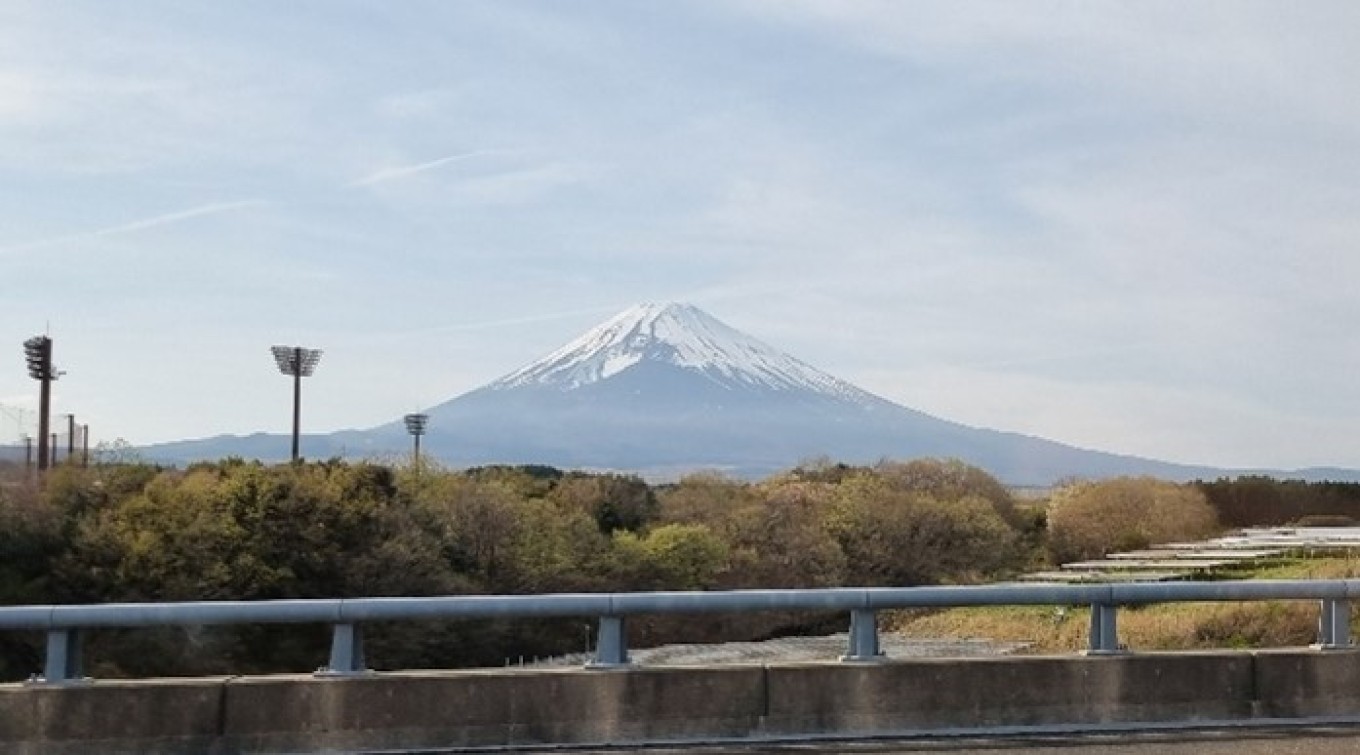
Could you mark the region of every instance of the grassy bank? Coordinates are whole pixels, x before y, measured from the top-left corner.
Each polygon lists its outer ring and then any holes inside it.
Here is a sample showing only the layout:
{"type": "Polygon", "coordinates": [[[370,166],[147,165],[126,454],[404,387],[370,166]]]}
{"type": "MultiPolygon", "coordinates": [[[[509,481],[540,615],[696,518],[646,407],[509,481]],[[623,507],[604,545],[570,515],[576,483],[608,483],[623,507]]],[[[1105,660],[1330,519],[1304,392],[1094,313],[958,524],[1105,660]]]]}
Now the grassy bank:
{"type": "MultiPolygon", "coordinates": [[[[1316,641],[1318,609],[1316,601],[1270,601],[1255,603],[1180,603],[1121,609],[1119,613],[1120,641],[1135,650],[1168,650],[1302,646],[1316,641]]],[[[1086,648],[1089,623],[1089,608],[1038,606],[1004,606],[953,609],[928,612],[900,612],[885,618],[885,627],[908,637],[931,638],[952,637],[1027,642],[1031,653],[1077,652],[1086,648]]],[[[1249,578],[1268,579],[1324,579],[1360,577],[1360,560],[1345,558],[1303,560],[1253,572],[1249,578]]]]}

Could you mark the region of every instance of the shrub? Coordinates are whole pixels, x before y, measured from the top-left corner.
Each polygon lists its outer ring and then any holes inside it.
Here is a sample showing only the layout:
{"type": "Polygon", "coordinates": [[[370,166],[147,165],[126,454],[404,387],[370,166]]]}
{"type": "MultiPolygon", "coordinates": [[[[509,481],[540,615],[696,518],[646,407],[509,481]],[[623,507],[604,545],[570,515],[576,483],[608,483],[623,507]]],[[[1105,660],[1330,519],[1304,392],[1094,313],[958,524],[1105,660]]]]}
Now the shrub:
{"type": "Polygon", "coordinates": [[[1199,489],[1146,477],[1138,478],[1119,478],[1098,482],[1077,483],[1055,492],[1050,502],[1048,521],[1050,558],[1056,563],[1098,557],[1113,551],[1141,548],[1167,541],[1205,538],[1218,530],[1215,512],[1199,489]]]}

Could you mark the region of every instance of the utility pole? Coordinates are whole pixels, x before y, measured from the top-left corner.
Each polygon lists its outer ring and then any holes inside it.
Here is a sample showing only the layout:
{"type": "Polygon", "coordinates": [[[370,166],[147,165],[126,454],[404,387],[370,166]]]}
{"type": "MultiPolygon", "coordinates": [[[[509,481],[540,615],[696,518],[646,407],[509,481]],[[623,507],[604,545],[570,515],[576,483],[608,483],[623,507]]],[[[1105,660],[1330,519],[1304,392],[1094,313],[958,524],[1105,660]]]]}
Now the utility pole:
{"type": "Polygon", "coordinates": [[[68,413],[66,416],[68,420],[68,444],[67,448],[68,454],[67,456],[68,462],[74,458],[75,444],[75,415],[68,413]]]}
{"type": "Polygon", "coordinates": [[[89,423],[81,425],[82,455],[82,467],[88,467],[89,463],[89,423]]]}

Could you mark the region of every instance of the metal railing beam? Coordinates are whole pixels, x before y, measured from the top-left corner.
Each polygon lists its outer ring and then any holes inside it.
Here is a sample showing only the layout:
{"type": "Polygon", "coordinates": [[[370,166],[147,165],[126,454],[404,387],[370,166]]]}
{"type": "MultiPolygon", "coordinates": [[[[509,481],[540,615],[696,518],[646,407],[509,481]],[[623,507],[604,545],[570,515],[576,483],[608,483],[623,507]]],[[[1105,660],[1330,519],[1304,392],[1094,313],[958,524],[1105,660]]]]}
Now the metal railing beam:
{"type": "Polygon", "coordinates": [[[524,595],[473,595],[400,598],[380,598],[14,606],[0,606],[0,631],[44,631],[48,637],[43,682],[64,683],[81,678],[80,636],[90,629],[247,624],[317,623],[333,627],[330,660],[320,673],[342,675],[365,673],[362,622],[496,618],[597,617],[599,622],[594,667],[621,667],[630,664],[624,624],[628,616],[652,614],[741,613],[772,611],[844,612],[851,617],[846,661],[867,661],[881,657],[876,613],[893,609],[1006,605],[1090,606],[1091,618],[1087,653],[1098,655],[1125,652],[1117,633],[1117,607],[1173,602],[1291,600],[1317,601],[1320,608],[1317,648],[1329,650],[1353,649],[1350,626],[1350,599],[1360,597],[1360,579],[1097,584],[1093,585],[1021,584],[887,588],[854,588],[524,595]]]}

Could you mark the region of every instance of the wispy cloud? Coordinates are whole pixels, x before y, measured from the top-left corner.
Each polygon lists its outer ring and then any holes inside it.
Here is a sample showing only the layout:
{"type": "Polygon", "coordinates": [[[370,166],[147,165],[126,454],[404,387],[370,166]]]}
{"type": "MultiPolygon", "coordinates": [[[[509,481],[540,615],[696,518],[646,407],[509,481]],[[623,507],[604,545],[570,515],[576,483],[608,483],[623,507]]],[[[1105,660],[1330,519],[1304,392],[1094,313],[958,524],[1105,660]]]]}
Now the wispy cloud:
{"type": "Polygon", "coordinates": [[[117,235],[175,223],[192,218],[238,210],[263,204],[262,200],[243,200],[233,202],[211,203],[186,210],[152,217],[94,231],[89,235],[98,236],[117,235]]]}
{"type": "Polygon", "coordinates": [[[470,152],[450,155],[422,163],[383,169],[364,177],[345,184],[346,188],[356,188],[399,179],[436,169],[452,163],[496,153],[496,150],[477,150],[470,152]]]}
{"type": "MultiPolygon", "coordinates": [[[[1339,460],[1360,467],[1360,447],[1343,429],[1360,421],[1360,395],[1345,380],[1360,370],[1360,303],[1347,283],[1359,275],[1360,99],[1339,96],[1360,73],[1360,3],[1177,2],[897,3],[880,0],[730,0],[725,3],[659,4],[655,13],[610,13],[611,4],[493,3],[386,4],[369,13],[338,2],[320,11],[284,5],[128,3],[0,3],[0,343],[17,343],[55,316],[66,354],[92,377],[63,381],[64,402],[135,441],[274,427],[272,398],[243,393],[234,369],[204,370],[228,360],[223,343],[275,343],[281,321],[331,350],[327,397],[318,396],[317,423],[349,427],[410,408],[371,388],[398,365],[421,400],[495,377],[641,298],[691,300],[744,331],[895,400],[954,419],[1127,452],[1269,466],[1339,460]],[[185,339],[164,385],[194,388],[147,392],[122,365],[129,338],[179,338],[190,323],[214,338],[185,339]],[[81,252],[78,264],[25,251],[92,252],[136,241],[137,258],[81,252]],[[274,295],[279,284],[306,293],[306,302],[274,295]],[[230,295],[240,316],[221,318],[221,296],[230,295]],[[365,51],[404,50],[381,66],[365,51]],[[267,255],[268,280],[249,273],[267,255]],[[242,399],[202,403],[210,392],[242,399]]],[[[22,371],[0,370],[0,401],[34,392],[22,371]]]]}
{"type": "Polygon", "coordinates": [[[265,204],[262,200],[254,199],[228,202],[210,203],[180,211],[153,216],[99,229],[52,237],[0,247],[0,254],[24,251],[39,248],[55,246],[80,240],[121,235],[177,223],[190,219],[240,210],[265,204]]]}
{"type": "Polygon", "coordinates": [[[605,313],[615,313],[626,308],[629,304],[620,304],[612,307],[594,307],[537,314],[477,322],[437,326],[424,329],[422,333],[438,333],[487,330],[511,326],[553,321],[605,313]]]}

